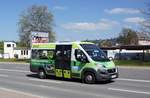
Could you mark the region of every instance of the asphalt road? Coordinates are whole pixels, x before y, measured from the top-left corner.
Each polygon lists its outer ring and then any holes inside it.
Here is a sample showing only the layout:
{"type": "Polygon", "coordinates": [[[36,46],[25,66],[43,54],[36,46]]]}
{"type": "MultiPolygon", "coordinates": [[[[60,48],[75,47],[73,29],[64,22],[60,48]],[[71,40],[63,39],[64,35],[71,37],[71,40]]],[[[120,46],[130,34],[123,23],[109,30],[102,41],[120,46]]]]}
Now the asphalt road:
{"type": "Polygon", "coordinates": [[[29,70],[29,65],[27,64],[14,64],[0,63],[0,89],[3,88],[17,91],[22,92],[28,94],[32,94],[38,96],[42,98],[150,98],[150,68],[137,68],[123,67],[119,68],[120,76],[119,78],[110,83],[102,83],[92,84],[92,85],[80,83],[80,81],[76,80],[71,80],[53,79],[55,78],[41,80],[36,77],[36,74],[31,73],[29,70]]]}

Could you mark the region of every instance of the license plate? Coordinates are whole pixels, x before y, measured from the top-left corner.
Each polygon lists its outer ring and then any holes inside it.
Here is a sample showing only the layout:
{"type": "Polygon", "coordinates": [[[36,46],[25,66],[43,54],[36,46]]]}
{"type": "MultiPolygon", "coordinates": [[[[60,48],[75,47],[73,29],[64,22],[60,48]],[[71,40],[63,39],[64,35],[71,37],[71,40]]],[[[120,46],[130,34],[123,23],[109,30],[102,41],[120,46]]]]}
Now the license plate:
{"type": "Polygon", "coordinates": [[[116,78],[116,75],[112,75],[111,78],[116,78]]]}

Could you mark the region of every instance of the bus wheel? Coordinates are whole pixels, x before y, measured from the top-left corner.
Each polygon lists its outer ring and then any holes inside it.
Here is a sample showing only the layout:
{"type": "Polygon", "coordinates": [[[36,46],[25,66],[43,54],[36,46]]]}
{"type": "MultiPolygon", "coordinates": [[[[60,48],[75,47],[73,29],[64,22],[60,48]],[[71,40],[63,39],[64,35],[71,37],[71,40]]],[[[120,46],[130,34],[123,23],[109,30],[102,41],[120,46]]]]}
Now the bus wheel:
{"type": "Polygon", "coordinates": [[[96,81],[94,73],[90,72],[86,72],[84,76],[84,83],[91,84],[95,83],[95,79],[96,81]]]}
{"type": "Polygon", "coordinates": [[[45,79],[46,77],[45,71],[42,69],[40,69],[38,73],[39,78],[41,79],[45,79]]]}

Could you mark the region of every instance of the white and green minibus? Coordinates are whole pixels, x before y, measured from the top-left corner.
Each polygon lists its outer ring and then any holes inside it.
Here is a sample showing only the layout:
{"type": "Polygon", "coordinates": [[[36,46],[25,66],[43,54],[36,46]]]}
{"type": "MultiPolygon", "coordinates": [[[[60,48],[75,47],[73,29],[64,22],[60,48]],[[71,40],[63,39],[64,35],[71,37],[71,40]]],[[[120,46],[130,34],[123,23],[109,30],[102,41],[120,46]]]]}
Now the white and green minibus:
{"type": "Polygon", "coordinates": [[[38,74],[40,79],[41,78],[46,78],[47,75],[59,77],[64,78],[76,78],[80,79],[85,83],[95,83],[95,81],[106,81],[114,79],[118,77],[118,70],[113,61],[111,61],[99,47],[92,43],[88,42],[60,42],[56,43],[38,43],[32,44],[31,55],[32,53],[30,67],[31,72],[39,73],[38,74]]]}

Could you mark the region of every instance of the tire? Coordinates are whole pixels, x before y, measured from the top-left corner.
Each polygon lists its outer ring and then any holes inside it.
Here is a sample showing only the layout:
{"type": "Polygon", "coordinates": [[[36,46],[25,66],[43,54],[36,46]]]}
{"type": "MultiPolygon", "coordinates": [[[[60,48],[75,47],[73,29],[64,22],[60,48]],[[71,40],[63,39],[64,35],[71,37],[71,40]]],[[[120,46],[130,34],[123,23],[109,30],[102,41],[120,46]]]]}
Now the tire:
{"type": "Polygon", "coordinates": [[[40,79],[45,79],[46,78],[46,74],[44,70],[43,69],[39,69],[38,75],[40,79]]]}
{"type": "Polygon", "coordinates": [[[95,83],[96,79],[94,73],[90,72],[86,72],[84,75],[83,79],[84,83],[91,84],[95,83]]]}

